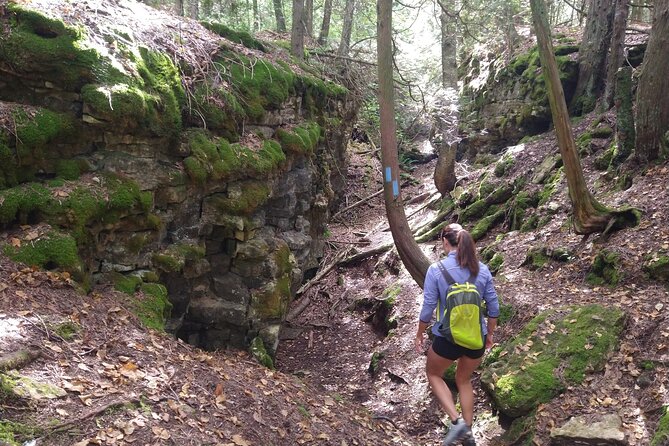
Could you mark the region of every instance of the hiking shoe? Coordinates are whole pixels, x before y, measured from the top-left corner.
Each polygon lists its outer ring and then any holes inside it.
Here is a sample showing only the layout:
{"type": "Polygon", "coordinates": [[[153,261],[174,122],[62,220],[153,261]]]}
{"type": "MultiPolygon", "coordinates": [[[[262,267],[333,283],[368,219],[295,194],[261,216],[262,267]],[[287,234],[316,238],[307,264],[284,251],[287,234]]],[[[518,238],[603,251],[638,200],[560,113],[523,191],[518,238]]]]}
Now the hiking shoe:
{"type": "Polygon", "coordinates": [[[466,435],[462,441],[462,445],[465,446],[476,446],[476,442],[474,438],[473,434],[470,429],[467,435],[466,435]]]}
{"type": "Polygon", "coordinates": [[[443,446],[449,446],[454,445],[461,440],[467,436],[467,434],[471,434],[471,429],[467,425],[462,418],[458,418],[458,420],[454,423],[452,423],[443,442],[443,446]]]}

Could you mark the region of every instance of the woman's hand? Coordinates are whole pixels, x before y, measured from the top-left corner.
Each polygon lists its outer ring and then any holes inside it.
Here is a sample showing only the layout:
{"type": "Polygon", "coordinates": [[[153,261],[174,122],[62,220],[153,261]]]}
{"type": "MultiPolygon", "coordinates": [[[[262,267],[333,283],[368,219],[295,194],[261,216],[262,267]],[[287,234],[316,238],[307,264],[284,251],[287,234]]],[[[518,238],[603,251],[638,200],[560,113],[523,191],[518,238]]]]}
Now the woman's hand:
{"type": "Polygon", "coordinates": [[[414,341],[414,347],[417,352],[422,354],[425,350],[425,340],[426,336],[425,333],[418,333],[414,341]]]}
{"type": "Polygon", "coordinates": [[[490,331],[486,336],[485,348],[486,350],[490,350],[493,347],[494,343],[493,339],[493,335],[490,331]]]}

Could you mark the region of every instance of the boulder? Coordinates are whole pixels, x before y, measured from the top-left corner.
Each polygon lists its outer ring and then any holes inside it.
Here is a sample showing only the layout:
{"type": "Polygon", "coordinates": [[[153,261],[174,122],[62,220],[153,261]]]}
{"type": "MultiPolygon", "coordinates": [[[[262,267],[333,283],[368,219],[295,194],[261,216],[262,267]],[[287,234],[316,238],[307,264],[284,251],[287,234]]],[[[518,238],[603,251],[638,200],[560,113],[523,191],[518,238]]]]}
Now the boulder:
{"type": "Polygon", "coordinates": [[[616,414],[610,414],[598,415],[590,415],[573,417],[561,427],[553,428],[550,434],[551,440],[551,444],[568,446],[577,445],[607,446],[616,445],[626,445],[630,444],[625,440],[625,434],[622,427],[622,419],[616,414]]]}

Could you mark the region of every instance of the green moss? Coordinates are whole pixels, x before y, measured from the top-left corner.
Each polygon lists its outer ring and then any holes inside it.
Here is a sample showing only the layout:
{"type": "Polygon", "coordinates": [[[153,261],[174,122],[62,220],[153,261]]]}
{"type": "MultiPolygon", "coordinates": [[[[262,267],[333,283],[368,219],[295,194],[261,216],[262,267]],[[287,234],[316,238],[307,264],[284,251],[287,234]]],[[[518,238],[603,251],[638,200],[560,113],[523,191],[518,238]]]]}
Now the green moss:
{"type": "Polygon", "coordinates": [[[509,155],[504,155],[496,164],[494,170],[494,175],[497,177],[502,177],[511,169],[515,162],[514,157],[509,155]]]}
{"type": "Polygon", "coordinates": [[[493,228],[504,220],[505,214],[505,210],[499,210],[493,214],[483,218],[477,223],[471,231],[472,238],[476,241],[482,238],[493,228]]]}
{"type": "Polygon", "coordinates": [[[396,302],[397,298],[402,292],[402,287],[400,282],[395,282],[386,288],[382,292],[383,305],[389,309],[393,308],[396,302]]]}
{"type": "Polygon", "coordinates": [[[117,290],[132,296],[138,291],[142,282],[141,277],[133,275],[124,275],[119,273],[115,273],[113,277],[114,288],[117,290]]]}
{"type": "Polygon", "coordinates": [[[495,402],[505,414],[515,417],[526,414],[542,403],[550,400],[568,386],[582,383],[586,374],[602,370],[610,353],[617,347],[624,323],[624,314],[621,310],[594,305],[587,305],[546,311],[532,319],[519,335],[503,345],[504,356],[500,353],[495,363],[487,365],[482,374],[482,382],[487,391],[491,393],[495,402]]]}
{"type": "Polygon", "coordinates": [[[613,130],[611,127],[607,126],[598,126],[591,131],[592,138],[606,139],[607,138],[611,137],[613,134],[613,130]]]}
{"type": "Polygon", "coordinates": [[[562,179],[564,167],[560,167],[547,181],[543,189],[539,194],[539,205],[543,205],[549,202],[551,198],[556,191],[558,185],[562,179]]]}
{"type": "Polygon", "coordinates": [[[83,265],[79,256],[76,242],[72,236],[52,230],[35,239],[18,247],[6,245],[3,252],[9,257],[16,261],[31,266],[36,266],[46,269],[59,269],[73,273],[81,273],[83,269],[83,265]]]}
{"type": "Polygon", "coordinates": [[[502,438],[505,442],[505,444],[511,444],[521,446],[534,446],[534,438],[536,430],[536,411],[532,411],[528,415],[514,419],[509,428],[502,436],[502,438]]]}
{"type": "Polygon", "coordinates": [[[261,364],[266,367],[270,369],[274,369],[274,363],[272,358],[267,351],[261,338],[258,336],[253,339],[250,346],[250,350],[253,357],[261,364]]]}
{"type": "Polygon", "coordinates": [[[146,283],[154,283],[159,282],[159,276],[156,272],[152,271],[144,271],[141,276],[143,282],[146,283]]]}
{"type": "Polygon", "coordinates": [[[30,217],[41,212],[46,206],[50,198],[50,192],[43,185],[32,183],[15,187],[4,191],[0,191],[0,224],[5,225],[9,223],[18,222],[21,224],[26,224],[30,217]]]}
{"type": "Polygon", "coordinates": [[[43,430],[37,427],[7,420],[0,420],[0,442],[1,442],[10,446],[20,446],[24,441],[27,442],[36,437],[40,437],[44,434],[43,430]]]}
{"type": "Polygon", "coordinates": [[[56,165],[56,175],[60,178],[67,180],[77,180],[81,174],[79,162],[76,160],[59,160],[56,165]]]}
{"type": "Polygon", "coordinates": [[[660,253],[656,253],[649,256],[644,263],[643,268],[645,272],[649,274],[650,278],[661,281],[669,282],[669,256],[665,255],[661,255],[660,253]]]}
{"type": "Polygon", "coordinates": [[[369,368],[368,366],[368,371],[373,375],[375,375],[379,370],[381,362],[385,356],[384,352],[375,351],[372,355],[370,361],[369,368]]]}
{"type": "Polygon", "coordinates": [[[269,198],[270,191],[265,183],[258,181],[247,181],[241,189],[241,195],[218,196],[212,199],[212,203],[221,213],[228,214],[246,216],[250,215],[269,198]]]}
{"type": "Polygon", "coordinates": [[[135,311],[142,322],[146,327],[158,330],[164,330],[165,322],[169,319],[172,309],[172,305],[168,297],[167,287],[159,283],[145,283],[140,286],[141,296],[136,296],[135,311]]]}
{"type": "Polygon", "coordinates": [[[175,273],[182,271],[187,262],[192,262],[204,258],[205,254],[205,247],[191,243],[178,243],[170,246],[161,252],[155,253],[152,258],[154,264],[160,269],[166,272],[175,273]]]}
{"type": "Polygon", "coordinates": [[[471,221],[476,220],[482,217],[488,209],[489,206],[487,205],[485,200],[481,199],[476,201],[464,209],[460,214],[458,219],[461,223],[465,223],[471,221]]]}
{"type": "Polygon", "coordinates": [[[255,313],[261,320],[280,320],[286,313],[291,296],[290,287],[290,278],[286,275],[274,282],[257,291],[252,294],[252,306],[255,313]]]}
{"type": "Polygon", "coordinates": [[[253,37],[248,32],[235,30],[221,23],[209,22],[200,22],[203,26],[221,36],[236,43],[240,43],[248,48],[259,50],[265,52],[267,51],[266,47],[259,41],[253,37]]]}
{"type": "Polygon", "coordinates": [[[547,264],[550,259],[548,255],[545,247],[533,247],[527,252],[526,257],[521,266],[527,266],[531,270],[536,270],[541,268],[547,264]]]}
{"type": "Polygon", "coordinates": [[[669,440],[669,406],[664,406],[664,412],[657,425],[655,432],[651,441],[650,446],[659,446],[666,445],[669,440]]]}
{"type": "Polygon", "coordinates": [[[95,50],[85,48],[82,30],[64,25],[62,21],[49,18],[36,11],[32,11],[14,3],[7,6],[11,31],[4,33],[0,39],[0,59],[4,60],[16,72],[38,74],[41,79],[48,80],[70,91],[76,91],[77,88],[93,79],[95,67],[99,64],[99,55],[95,50]]]}
{"type": "Polygon", "coordinates": [[[595,257],[588,273],[586,276],[586,282],[594,286],[606,285],[613,286],[617,285],[620,280],[621,271],[620,262],[620,255],[616,252],[605,250],[601,250],[595,257]]]}
{"type": "Polygon", "coordinates": [[[63,139],[72,136],[74,129],[74,121],[72,117],[66,114],[58,113],[45,109],[39,109],[33,114],[29,114],[22,109],[17,109],[12,114],[16,131],[16,151],[17,155],[16,159],[18,165],[28,163],[43,163],[44,152],[48,144],[58,139],[63,139]]]}
{"type": "Polygon", "coordinates": [[[53,324],[49,327],[56,335],[60,336],[63,340],[69,341],[73,339],[75,335],[81,331],[81,326],[73,321],[68,320],[57,324],[53,324]]]}
{"type": "Polygon", "coordinates": [[[307,154],[313,152],[319,142],[321,130],[317,123],[309,123],[294,128],[293,131],[282,129],[277,129],[277,136],[284,152],[289,153],[307,154]]]}
{"type": "Polygon", "coordinates": [[[493,275],[497,273],[501,268],[504,262],[504,257],[499,253],[495,253],[491,260],[489,261],[488,266],[490,270],[493,275]]]}
{"type": "Polygon", "coordinates": [[[244,108],[239,102],[235,95],[222,88],[214,88],[207,84],[203,84],[196,87],[193,94],[194,106],[197,111],[191,118],[192,121],[199,123],[203,120],[206,128],[212,131],[219,133],[227,139],[235,141],[237,140],[241,131],[241,127],[246,115],[244,108]]]}
{"type": "Polygon", "coordinates": [[[185,260],[174,255],[170,253],[157,253],[153,255],[152,260],[153,262],[158,268],[167,272],[179,272],[184,268],[185,260]]]}

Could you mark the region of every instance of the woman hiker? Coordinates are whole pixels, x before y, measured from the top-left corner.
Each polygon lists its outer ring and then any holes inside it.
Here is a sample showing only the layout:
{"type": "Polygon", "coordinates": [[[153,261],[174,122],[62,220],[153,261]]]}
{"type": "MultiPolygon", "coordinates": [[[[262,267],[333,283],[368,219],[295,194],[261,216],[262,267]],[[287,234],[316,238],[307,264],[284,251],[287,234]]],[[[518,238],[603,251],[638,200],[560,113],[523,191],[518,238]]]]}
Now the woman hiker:
{"type": "Polygon", "coordinates": [[[427,272],[424,285],[424,297],[415,342],[415,349],[423,354],[426,335],[426,331],[436,307],[443,314],[437,314],[437,322],[431,327],[435,338],[427,354],[426,372],[431,389],[443,410],[449,415],[452,424],[443,442],[443,446],[449,446],[461,441],[467,446],[476,445],[471,429],[473,418],[474,395],[471,380],[472,374],[481,362],[485,350],[493,346],[493,333],[496,327],[499,314],[499,304],[490,271],[486,265],[478,261],[475,244],[470,234],[458,224],[450,224],[443,229],[440,236],[446,257],[430,266],[427,272]],[[454,342],[455,337],[445,333],[441,323],[449,324],[444,317],[447,291],[449,287],[446,276],[449,276],[449,282],[459,284],[467,282],[474,284],[480,300],[485,302],[488,315],[486,325],[482,311],[479,317],[480,321],[478,341],[473,343],[460,342],[477,348],[467,348],[454,342]],[[457,360],[456,379],[462,412],[461,416],[457,411],[452,393],[443,379],[444,372],[457,360]]]}

